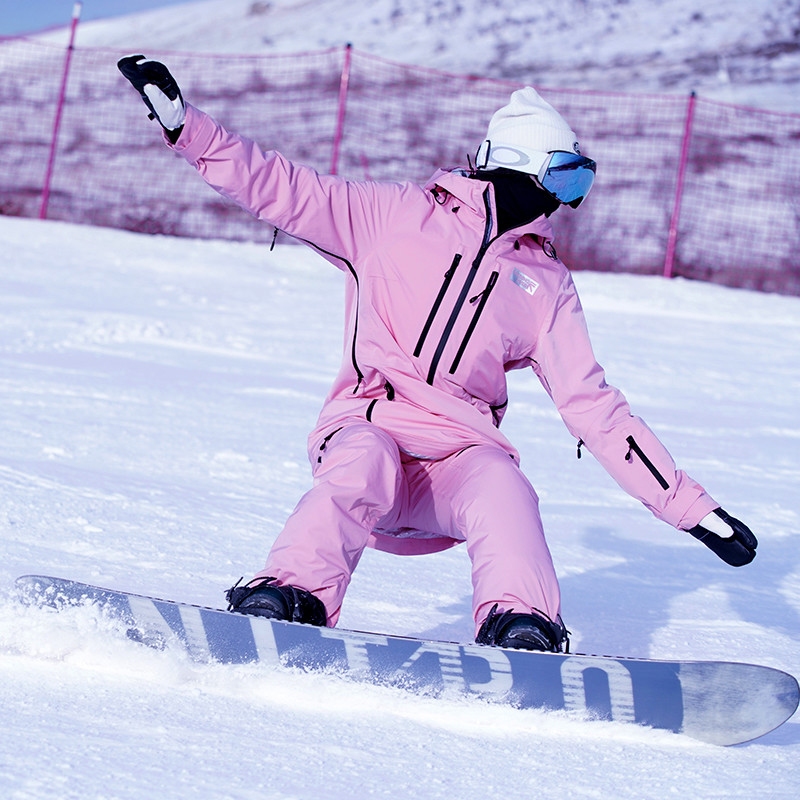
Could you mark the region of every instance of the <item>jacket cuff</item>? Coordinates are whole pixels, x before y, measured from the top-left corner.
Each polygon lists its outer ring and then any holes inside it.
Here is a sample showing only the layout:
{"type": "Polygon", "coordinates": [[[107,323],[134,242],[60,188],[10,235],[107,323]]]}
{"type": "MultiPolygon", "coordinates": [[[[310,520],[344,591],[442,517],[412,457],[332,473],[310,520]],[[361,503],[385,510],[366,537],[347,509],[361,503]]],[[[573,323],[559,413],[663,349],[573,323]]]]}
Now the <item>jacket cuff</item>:
{"type": "MultiPolygon", "coordinates": [[[[703,518],[716,509],[721,505],[705,492],[699,496],[686,508],[683,511],[678,519],[664,519],[680,530],[687,531],[699,524],[703,518]]],[[[677,509],[669,509],[674,514],[677,509]]]]}
{"type": "Polygon", "coordinates": [[[188,162],[195,164],[210,147],[217,127],[211,117],[187,103],[186,105],[186,117],[183,129],[180,136],[175,144],[171,144],[165,133],[164,138],[168,147],[184,157],[188,162]]]}

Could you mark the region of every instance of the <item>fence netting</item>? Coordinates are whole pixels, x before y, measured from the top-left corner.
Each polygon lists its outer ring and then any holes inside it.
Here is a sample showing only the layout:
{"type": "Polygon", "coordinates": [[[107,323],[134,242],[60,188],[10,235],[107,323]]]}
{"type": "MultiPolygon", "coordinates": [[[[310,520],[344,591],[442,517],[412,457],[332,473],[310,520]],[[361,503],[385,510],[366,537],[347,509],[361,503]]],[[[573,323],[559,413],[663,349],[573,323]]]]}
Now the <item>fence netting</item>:
{"type": "MultiPolygon", "coordinates": [[[[554,216],[558,253],[572,269],[675,275],[749,288],[800,295],[800,115],[784,114],[673,95],[636,95],[537,87],[577,131],[583,152],[598,161],[598,175],[592,194],[578,210],[566,208],[554,216]],[[674,259],[666,264],[671,225],[674,233],[674,259]]],[[[147,56],[167,62],[186,98],[230,128],[322,172],[335,171],[350,179],[423,181],[439,167],[465,166],[485,135],[490,116],[520,84],[403,65],[345,48],[287,55],[224,55],[148,52],[147,56]]],[[[74,49],[50,182],[47,218],[169,235],[268,241],[274,233],[205,186],[190,167],[163,146],[158,127],[115,66],[123,51],[74,49]]],[[[65,60],[65,49],[29,39],[0,39],[0,214],[39,217],[65,60]]]]}

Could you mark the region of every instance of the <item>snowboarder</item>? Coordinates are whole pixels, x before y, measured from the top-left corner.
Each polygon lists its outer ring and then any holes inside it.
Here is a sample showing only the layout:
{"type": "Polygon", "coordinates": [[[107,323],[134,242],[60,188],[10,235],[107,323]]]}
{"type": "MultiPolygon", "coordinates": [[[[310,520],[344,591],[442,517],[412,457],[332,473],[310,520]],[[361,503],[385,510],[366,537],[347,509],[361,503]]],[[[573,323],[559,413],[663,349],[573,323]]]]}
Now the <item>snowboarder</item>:
{"type": "Polygon", "coordinates": [[[629,494],[641,501],[658,518],[694,536],[730,565],[741,566],[755,558],[756,537],[675,464],[668,451],[605,377],[592,352],[582,310],[570,273],[555,254],[549,218],[562,204],[577,208],[592,187],[596,163],[580,153],[575,133],[559,113],[530,86],[512,93],[509,104],[494,113],[472,169],[439,170],[426,184],[358,182],[320,174],[231,132],[186,102],[166,66],[134,54],[118,64],[163,128],[167,144],[194,166],[209,185],[261,219],[309,245],[344,273],[346,284],[346,344],[342,366],[307,443],[314,480],[276,539],[263,571],[227,592],[231,610],[319,625],[336,625],[349,580],[366,546],[401,554],[431,553],[464,542],[471,560],[476,641],[482,644],[559,652],[567,647],[567,632],[560,616],[559,585],[545,539],[535,491],[519,467],[519,454],[499,429],[507,402],[505,372],[531,366],[572,434],[629,494]]]}

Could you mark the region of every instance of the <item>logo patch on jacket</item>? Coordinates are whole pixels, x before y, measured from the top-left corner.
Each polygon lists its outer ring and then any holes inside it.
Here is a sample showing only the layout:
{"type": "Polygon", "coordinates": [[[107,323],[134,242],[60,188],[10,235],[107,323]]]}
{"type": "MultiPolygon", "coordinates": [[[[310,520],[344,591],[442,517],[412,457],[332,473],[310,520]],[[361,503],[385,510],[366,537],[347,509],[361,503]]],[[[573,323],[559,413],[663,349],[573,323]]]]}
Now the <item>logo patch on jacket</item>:
{"type": "Polygon", "coordinates": [[[530,295],[533,295],[539,286],[539,283],[517,269],[515,268],[511,276],[511,280],[530,295]]]}

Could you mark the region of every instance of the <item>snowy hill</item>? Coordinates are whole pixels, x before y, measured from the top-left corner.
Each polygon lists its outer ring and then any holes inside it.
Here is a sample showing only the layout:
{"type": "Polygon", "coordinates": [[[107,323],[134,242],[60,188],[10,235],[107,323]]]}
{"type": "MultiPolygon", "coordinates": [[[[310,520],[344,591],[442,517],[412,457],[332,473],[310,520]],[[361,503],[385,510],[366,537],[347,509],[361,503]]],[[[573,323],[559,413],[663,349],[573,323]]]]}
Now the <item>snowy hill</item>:
{"type": "MultiPolygon", "coordinates": [[[[594,0],[542,0],[533,4],[503,0],[375,0],[365,3],[343,3],[339,0],[207,0],[80,26],[78,45],[89,47],[109,46],[132,50],[169,50],[231,52],[294,52],[352,44],[357,48],[392,60],[457,72],[529,82],[539,86],[633,92],[692,92],[723,101],[800,113],[800,8],[795,0],[594,0]]],[[[46,34],[47,39],[63,41],[64,31],[46,34]]]]}
{"type": "MultiPolygon", "coordinates": [[[[209,605],[220,605],[224,588],[261,566],[269,545],[310,480],[304,442],[340,360],[342,275],[304,248],[168,238],[0,216],[0,421],[4,435],[0,459],[0,796],[22,800],[62,798],[133,800],[398,797],[470,800],[494,798],[661,800],[667,796],[794,799],[800,780],[800,724],[795,720],[752,744],[725,749],[642,729],[450,699],[436,701],[387,689],[353,685],[334,675],[309,675],[246,667],[197,667],[174,651],[156,652],[116,638],[90,609],[61,617],[21,607],[8,595],[15,576],[39,571],[209,605]]],[[[564,614],[577,651],[758,662],[800,675],[800,522],[796,500],[800,469],[799,387],[800,299],[650,277],[576,273],[599,361],[686,469],[760,536],[759,556],[740,570],[727,567],[693,539],[657,522],[617,487],[590,456],[576,460],[574,443],[532,373],[514,374],[505,427],[537,489],[564,595],[564,614]]],[[[365,555],[346,599],[342,626],[464,640],[472,634],[467,554],[459,548],[432,556],[403,559],[371,551],[365,555]]]]}

